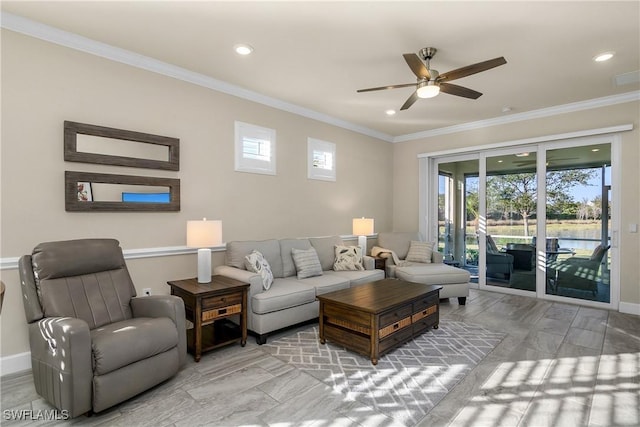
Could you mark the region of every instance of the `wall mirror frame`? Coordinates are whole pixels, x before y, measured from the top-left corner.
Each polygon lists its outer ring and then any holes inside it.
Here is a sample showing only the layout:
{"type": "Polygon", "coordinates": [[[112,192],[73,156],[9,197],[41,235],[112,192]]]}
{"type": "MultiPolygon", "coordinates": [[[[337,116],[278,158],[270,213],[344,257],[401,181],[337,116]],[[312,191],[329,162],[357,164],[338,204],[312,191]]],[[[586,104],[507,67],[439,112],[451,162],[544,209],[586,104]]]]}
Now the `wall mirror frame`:
{"type": "Polygon", "coordinates": [[[180,211],[180,179],[141,176],[121,175],[70,171],[65,171],[65,210],[78,212],[101,211],[120,211],[139,212],[162,211],[180,211]],[[89,201],[81,200],[78,196],[78,183],[91,183],[133,185],[141,186],[164,187],[169,188],[169,203],[161,203],[108,201],[89,201]]]}
{"type": "Polygon", "coordinates": [[[64,121],[64,160],[66,161],[112,165],[178,171],[179,167],[179,139],[175,138],[112,128],[69,121],[64,121]],[[160,160],[94,153],[78,151],[78,145],[77,138],[79,134],[126,141],[166,146],[168,150],[168,160],[160,160]]]}

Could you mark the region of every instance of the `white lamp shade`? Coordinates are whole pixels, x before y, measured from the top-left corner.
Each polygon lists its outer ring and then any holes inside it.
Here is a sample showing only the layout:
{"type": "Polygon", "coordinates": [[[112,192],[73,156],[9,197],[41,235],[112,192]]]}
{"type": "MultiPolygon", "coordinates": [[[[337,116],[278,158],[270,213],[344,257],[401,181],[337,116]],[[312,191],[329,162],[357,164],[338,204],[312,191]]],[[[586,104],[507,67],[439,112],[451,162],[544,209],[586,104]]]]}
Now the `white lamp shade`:
{"type": "Polygon", "coordinates": [[[365,236],[373,234],[374,230],[374,218],[362,218],[354,218],[352,223],[353,235],[360,236],[365,236]]]}
{"type": "Polygon", "coordinates": [[[202,220],[187,221],[187,246],[195,248],[204,248],[222,245],[222,221],[218,220],[208,220],[204,219],[202,220]]]}

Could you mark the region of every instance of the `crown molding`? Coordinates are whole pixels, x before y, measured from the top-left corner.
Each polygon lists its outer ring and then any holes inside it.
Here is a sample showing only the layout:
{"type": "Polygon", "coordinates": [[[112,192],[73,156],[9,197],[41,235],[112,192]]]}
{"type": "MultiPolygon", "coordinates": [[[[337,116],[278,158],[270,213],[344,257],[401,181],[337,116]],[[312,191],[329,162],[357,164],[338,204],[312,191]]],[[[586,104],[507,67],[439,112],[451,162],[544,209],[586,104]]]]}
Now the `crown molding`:
{"type": "Polygon", "coordinates": [[[1,19],[2,28],[107,59],[187,82],[193,84],[288,112],[388,142],[393,142],[393,136],[322,113],[268,96],[177,66],[75,34],[65,31],[10,13],[2,12],[1,19]]]}
{"type": "Polygon", "coordinates": [[[56,28],[10,13],[2,12],[1,17],[2,28],[107,59],[166,76],[267,106],[338,127],[388,142],[395,143],[404,142],[478,129],[505,124],[534,119],[640,100],[640,91],[636,91],[584,101],[577,102],[499,117],[397,136],[396,137],[325,114],[271,97],[177,66],[56,28]]]}
{"type": "Polygon", "coordinates": [[[626,93],[566,104],[520,113],[518,113],[507,116],[472,122],[420,132],[398,136],[393,139],[393,143],[410,141],[483,128],[522,121],[529,120],[602,107],[629,102],[640,101],[640,91],[634,91],[626,93]]]}

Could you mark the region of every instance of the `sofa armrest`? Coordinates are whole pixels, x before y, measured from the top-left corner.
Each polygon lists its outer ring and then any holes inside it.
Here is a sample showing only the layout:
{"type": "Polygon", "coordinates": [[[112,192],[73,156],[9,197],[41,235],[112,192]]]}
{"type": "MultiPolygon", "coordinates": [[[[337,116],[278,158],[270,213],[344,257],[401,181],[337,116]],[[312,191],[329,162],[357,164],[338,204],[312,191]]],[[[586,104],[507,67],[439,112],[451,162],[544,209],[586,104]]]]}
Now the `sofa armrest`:
{"type": "Polygon", "coordinates": [[[180,297],[169,295],[151,295],[153,296],[135,297],[131,299],[131,306],[133,317],[145,317],[154,318],[167,317],[171,319],[176,326],[178,334],[178,344],[179,360],[180,366],[184,365],[186,361],[187,348],[186,325],[186,320],[184,302],[180,297]]]}
{"type": "Polygon", "coordinates": [[[249,291],[249,296],[262,292],[263,288],[262,277],[257,273],[252,272],[229,266],[219,266],[214,269],[214,274],[220,275],[242,281],[250,284],[249,291]]]}
{"type": "Polygon", "coordinates": [[[444,256],[443,254],[439,252],[434,250],[432,253],[432,263],[443,263],[444,261],[444,256]]]}
{"type": "Polygon", "coordinates": [[[91,337],[88,324],[82,319],[63,317],[48,317],[29,325],[29,336],[31,352],[32,369],[36,391],[55,407],[62,411],[68,411],[68,415],[72,418],[88,412],[92,409],[92,389],[93,381],[91,337]]]}
{"type": "Polygon", "coordinates": [[[375,260],[374,258],[370,256],[364,255],[362,260],[363,264],[365,270],[374,270],[375,268],[375,260]]]}

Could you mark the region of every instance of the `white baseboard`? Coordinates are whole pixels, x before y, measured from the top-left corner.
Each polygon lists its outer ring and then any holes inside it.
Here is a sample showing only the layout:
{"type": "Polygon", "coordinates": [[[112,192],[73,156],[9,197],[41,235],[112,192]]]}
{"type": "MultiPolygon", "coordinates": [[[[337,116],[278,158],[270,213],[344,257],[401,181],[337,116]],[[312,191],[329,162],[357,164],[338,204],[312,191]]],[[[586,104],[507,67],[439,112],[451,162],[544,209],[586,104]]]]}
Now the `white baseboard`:
{"type": "Polygon", "coordinates": [[[623,313],[636,315],[640,316],[640,304],[629,303],[625,302],[620,302],[619,305],[619,312],[623,313]]]}
{"type": "Polygon", "coordinates": [[[16,373],[23,371],[31,370],[31,364],[30,351],[22,353],[11,355],[0,358],[0,376],[3,376],[16,373]]]}

